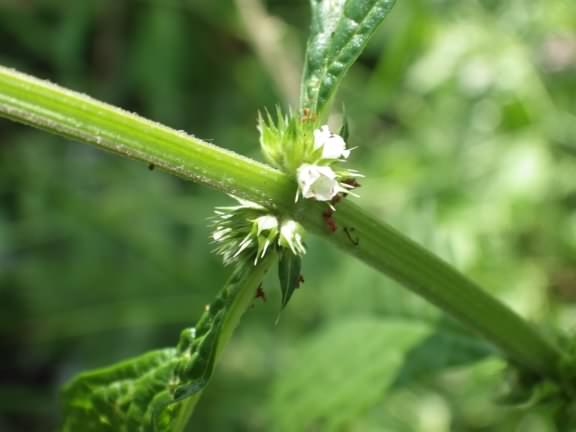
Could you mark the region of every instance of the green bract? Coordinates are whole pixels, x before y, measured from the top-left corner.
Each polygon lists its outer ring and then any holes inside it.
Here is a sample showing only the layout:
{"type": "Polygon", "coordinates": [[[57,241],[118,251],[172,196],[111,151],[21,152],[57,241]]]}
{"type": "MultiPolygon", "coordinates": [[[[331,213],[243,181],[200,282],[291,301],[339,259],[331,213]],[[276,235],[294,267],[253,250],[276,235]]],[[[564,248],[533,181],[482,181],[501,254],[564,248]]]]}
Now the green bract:
{"type": "Polygon", "coordinates": [[[304,116],[300,117],[291,112],[285,115],[277,108],[275,118],[266,110],[264,114],[260,113],[258,119],[258,129],[260,133],[260,141],[261,149],[267,161],[275,167],[287,173],[295,173],[298,167],[305,161],[312,161],[321,157],[321,151],[313,146],[314,138],[313,133],[317,125],[312,116],[304,116]]]}
{"type": "Polygon", "coordinates": [[[270,163],[297,179],[298,190],[295,198],[296,202],[300,196],[321,201],[330,201],[340,194],[345,194],[355,187],[356,183],[349,180],[362,176],[356,170],[348,169],[342,166],[350,154],[351,150],[346,148],[346,143],[343,137],[330,131],[328,125],[318,126],[314,114],[306,109],[301,117],[297,117],[292,113],[284,114],[277,108],[275,120],[267,111],[265,116],[259,115],[258,127],[260,134],[260,143],[263,154],[270,163]]]}
{"type": "Polygon", "coordinates": [[[213,223],[214,229],[212,237],[216,245],[216,252],[222,256],[225,264],[231,264],[243,261],[251,261],[255,264],[269,252],[276,248],[283,248],[296,256],[304,256],[305,250],[302,239],[302,228],[295,221],[272,214],[268,209],[253,202],[234,197],[239,202],[237,206],[217,207],[213,223]]]}

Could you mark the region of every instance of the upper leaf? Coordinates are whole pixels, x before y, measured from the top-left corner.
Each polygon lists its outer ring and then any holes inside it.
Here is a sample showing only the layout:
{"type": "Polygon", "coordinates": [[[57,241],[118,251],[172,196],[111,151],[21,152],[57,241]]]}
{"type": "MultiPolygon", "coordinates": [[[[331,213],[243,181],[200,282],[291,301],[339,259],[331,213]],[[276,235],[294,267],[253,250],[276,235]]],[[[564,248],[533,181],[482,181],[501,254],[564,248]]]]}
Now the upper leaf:
{"type": "Polygon", "coordinates": [[[388,13],[394,4],[396,0],[311,0],[312,17],[311,32],[308,44],[304,69],[304,75],[301,90],[301,108],[308,109],[316,113],[321,113],[326,107],[349,67],[353,64],[365,47],[373,33],[388,13]]]}

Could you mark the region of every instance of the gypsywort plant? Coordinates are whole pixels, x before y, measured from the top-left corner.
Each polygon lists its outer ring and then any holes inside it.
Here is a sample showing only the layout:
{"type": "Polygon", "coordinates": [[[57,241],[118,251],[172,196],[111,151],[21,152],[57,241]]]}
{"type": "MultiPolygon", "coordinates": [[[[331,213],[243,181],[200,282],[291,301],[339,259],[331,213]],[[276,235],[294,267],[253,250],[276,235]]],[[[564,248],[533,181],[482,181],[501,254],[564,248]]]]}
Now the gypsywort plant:
{"type": "MultiPolygon", "coordinates": [[[[489,341],[508,359],[517,379],[518,400],[553,401],[564,414],[573,398],[574,357],[543,337],[537,329],[444,262],[351,202],[363,177],[347,161],[353,149],[348,146],[348,124],[329,125],[328,117],[336,89],[394,3],[390,0],[311,0],[312,20],[298,107],[260,111],[257,123],[265,165],[82,95],[6,68],[0,68],[0,116],[146,162],[154,166],[229,194],[236,204],[217,208],[211,222],[213,247],[232,272],[229,280],[193,327],[183,330],[176,347],[150,352],[113,366],[77,375],[64,389],[64,431],[183,431],[227,343],[253,298],[262,295],[261,282],[266,272],[275,265],[283,309],[304,280],[302,263],[308,232],[324,237],[332,244],[396,280],[427,299],[489,341]]],[[[469,360],[488,355],[483,351],[469,360]]]]}

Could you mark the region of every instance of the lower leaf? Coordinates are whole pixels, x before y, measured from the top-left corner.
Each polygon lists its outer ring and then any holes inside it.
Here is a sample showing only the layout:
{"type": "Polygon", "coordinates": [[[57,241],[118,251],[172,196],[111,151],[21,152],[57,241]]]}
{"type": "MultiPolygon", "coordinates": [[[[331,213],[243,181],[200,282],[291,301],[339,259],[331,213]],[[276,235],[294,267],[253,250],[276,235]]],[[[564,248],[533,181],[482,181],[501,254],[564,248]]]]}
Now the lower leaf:
{"type": "Polygon", "coordinates": [[[257,288],[274,259],[272,253],[255,266],[247,262],[241,262],[215,300],[207,306],[196,326],[182,331],[177,347],[153,351],[106,368],[81,373],[64,388],[65,417],[62,431],[67,432],[103,432],[107,431],[122,432],[179,432],[183,430],[202,391],[209,382],[219,355],[238,323],[241,316],[252,302],[257,288]]]}

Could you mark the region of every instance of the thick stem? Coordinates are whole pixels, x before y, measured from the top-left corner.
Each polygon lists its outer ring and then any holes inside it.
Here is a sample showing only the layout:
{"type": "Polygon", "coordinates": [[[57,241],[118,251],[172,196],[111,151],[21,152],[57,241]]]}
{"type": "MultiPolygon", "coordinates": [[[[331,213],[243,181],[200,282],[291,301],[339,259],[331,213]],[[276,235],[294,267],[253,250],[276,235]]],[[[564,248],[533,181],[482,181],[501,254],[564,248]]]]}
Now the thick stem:
{"type": "Polygon", "coordinates": [[[117,153],[152,163],[168,171],[238,196],[255,201],[282,213],[289,213],[308,229],[328,239],[339,247],[387,275],[397,280],[464,322],[498,346],[511,360],[527,369],[544,375],[555,376],[562,356],[560,352],[542,337],[533,327],[512,311],[447,264],[390,227],[376,220],[348,201],[339,204],[335,217],[340,229],[333,235],[326,229],[322,214],[325,206],[301,200],[297,207],[293,202],[296,186],[294,181],[279,171],[179,132],[79,94],[0,66],[0,116],[98,146],[117,153]],[[343,227],[351,228],[360,241],[356,246],[344,232],[343,227]]]}
{"type": "Polygon", "coordinates": [[[278,203],[292,200],[294,193],[294,184],[282,173],[270,167],[208,143],[184,132],[177,131],[84,95],[0,66],[0,116],[76,140],[96,145],[102,148],[131,158],[145,161],[182,177],[206,184],[219,190],[261,203],[272,208],[278,203]]]}
{"type": "Polygon", "coordinates": [[[295,209],[293,217],[307,229],[327,239],[341,249],[396,280],[463,322],[495,344],[512,361],[522,367],[540,374],[554,377],[558,375],[558,369],[561,353],[543,337],[534,327],[497,299],[493,297],[448,264],[392,228],[376,220],[362,209],[346,199],[336,206],[336,211],[333,215],[337,228],[333,234],[326,225],[323,215],[326,206],[308,202],[295,209]]]}

